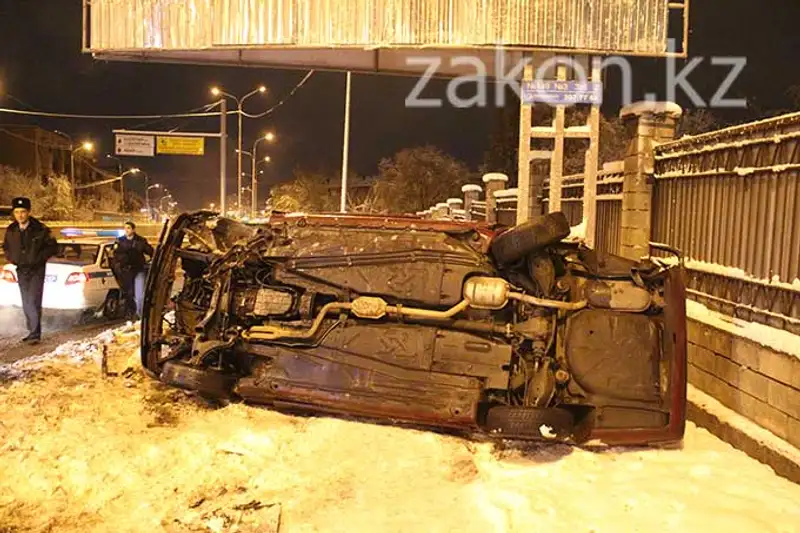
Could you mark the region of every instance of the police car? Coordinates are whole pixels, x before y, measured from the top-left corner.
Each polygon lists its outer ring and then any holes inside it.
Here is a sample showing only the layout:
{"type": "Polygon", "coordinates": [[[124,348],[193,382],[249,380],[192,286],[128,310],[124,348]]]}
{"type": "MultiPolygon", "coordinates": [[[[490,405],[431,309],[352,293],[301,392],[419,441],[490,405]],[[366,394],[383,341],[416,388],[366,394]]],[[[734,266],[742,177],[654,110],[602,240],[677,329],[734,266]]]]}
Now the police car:
{"type": "MultiPolygon", "coordinates": [[[[123,308],[120,288],[110,266],[115,241],[117,237],[124,235],[124,230],[93,230],[63,229],[58,241],[58,253],[48,261],[46,268],[43,301],[43,309],[82,311],[100,314],[107,318],[119,318],[123,308]]],[[[21,300],[15,265],[4,265],[0,274],[0,301],[3,305],[21,307],[21,300]]]]}

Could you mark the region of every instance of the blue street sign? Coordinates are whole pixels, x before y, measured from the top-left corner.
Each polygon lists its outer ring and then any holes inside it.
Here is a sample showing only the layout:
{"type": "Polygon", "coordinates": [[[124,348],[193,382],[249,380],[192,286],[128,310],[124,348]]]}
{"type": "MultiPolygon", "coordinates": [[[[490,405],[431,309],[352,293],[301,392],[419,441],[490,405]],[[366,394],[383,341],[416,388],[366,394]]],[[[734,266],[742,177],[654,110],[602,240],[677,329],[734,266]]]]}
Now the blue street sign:
{"type": "Polygon", "coordinates": [[[521,95],[522,100],[524,104],[545,103],[556,105],[588,104],[597,105],[602,104],[603,94],[603,87],[601,82],[555,81],[537,81],[523,81],[521,95]]]}

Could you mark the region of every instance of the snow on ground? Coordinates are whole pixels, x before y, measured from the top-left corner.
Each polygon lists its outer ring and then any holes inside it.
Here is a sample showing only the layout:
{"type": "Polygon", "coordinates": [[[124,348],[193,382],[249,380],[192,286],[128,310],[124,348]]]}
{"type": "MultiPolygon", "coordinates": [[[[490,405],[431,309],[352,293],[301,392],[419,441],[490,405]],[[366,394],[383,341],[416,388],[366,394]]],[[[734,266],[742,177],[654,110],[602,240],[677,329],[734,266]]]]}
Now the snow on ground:
{"type": "Polygon", "coordinates": [[[800,465],[800,450],[781,438],[738,413],[728,408],[719,401],[693,386],[690,383],[687,387],[687,400],[704,411],[714,416],[723,423],[728,425],[764,446],[795,463],[800,465]]]}
{"type": "Polygon", "coordinates": [[[99,338],[61,347],[59,354],[15,364],[0,391],[0,531],[116,532],[241,531],[273,531],[294,532],[572,532],[800,532],[800,488],[706,432],[689,424],[683,449],[617,449],[591,451],[560,445],[505,447],[422,431],[331,418],[297,417],[239,404],[216,407],[186,393],[160,385],[130,367],[136,362],[137,335],[126,327],[99,338]],[[98,367],[106,342],[110,376],[104,378],[98,367]]]}

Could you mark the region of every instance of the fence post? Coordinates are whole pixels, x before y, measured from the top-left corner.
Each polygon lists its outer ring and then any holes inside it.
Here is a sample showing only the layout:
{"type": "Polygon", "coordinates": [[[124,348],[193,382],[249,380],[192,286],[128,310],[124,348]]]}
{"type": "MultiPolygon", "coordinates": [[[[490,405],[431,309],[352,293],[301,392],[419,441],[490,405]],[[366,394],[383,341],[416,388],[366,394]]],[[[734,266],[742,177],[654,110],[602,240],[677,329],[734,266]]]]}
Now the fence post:
{"type": "Polygon", "coordinates": [[[463,200],[460,198],[449,198],[445,201],[448,205],[449,210],[449,214],[452,218],[455,211],[458,210],[462,210],[463,206],[463,200]]]}
{"type": "Polygon", "coordinates": [[[629,259],[636,260],[649,255],[649,244],[651,237],[652,195],[652,180],[654,160],[654,145],[674,139],[678,120],[682,114],[682,109],[676,104],[669,102],[637,102],[624,107],[620,112],[627,133],[628,141],[624,162],[624,176],[621,221],[621,255],[629,259]]]}
{"type": "Polygon", "coordinates": [[[520,201],[518,188],[495,191],[494,195],[496,204],[497,222],[499,224],[512,227],[516,225],[518,215],[517,210],[518,201],[520,201]]]}
{"type": "Polygon", "coordinates": [[[482,189],[479,185],[473,184],[469,184],[462,186],[462,192],[464,196],[464,210],[466,211],[467,221],[472,219],[471,211],[473,202],[479,200],[482,189]]]}
{"type": "Polygon", "coordinates": [[[445,202],[441,202],[436,204],[433,208],[432,217],[433,219],[440,220],[445,219],[449,217],[449,205],[445,202]]]}
{"type": "Polygon", "coordinates": [[[495,192],[504,189],[508,180],[508,176],[501,173],[486,173],[482,179],[485,185],[486,217],[486,223],[493,224],[497,222],[495,192]]]}

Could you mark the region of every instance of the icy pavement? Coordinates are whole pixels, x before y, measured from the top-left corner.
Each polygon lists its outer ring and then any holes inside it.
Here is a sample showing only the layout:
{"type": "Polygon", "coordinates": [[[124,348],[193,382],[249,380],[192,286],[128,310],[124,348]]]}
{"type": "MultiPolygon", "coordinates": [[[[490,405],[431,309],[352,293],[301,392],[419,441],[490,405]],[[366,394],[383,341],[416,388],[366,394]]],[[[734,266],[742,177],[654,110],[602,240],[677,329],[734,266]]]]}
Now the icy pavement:
{"type": "Polygon", "coordinates": [[[122,372],[135,361],[137,335],[123,329],[99,339],[60,347],[61,355],[14,364],[15,378],[0,390],[0,531],[116,532],[201,531],[277,531],[292,532],[608,532],[800,532],[800,487],[774,474],[772,470],[689,423],[683,450],[618,449],[596,452],[558,445],[540,445],[522,451],[426,432],[330,418],[294,417],[242,404],[212,407],[182,392],[163,387],[136,372],[122,372]],[[103,378],[96,363],[107,340],[110,377],[103,378]]]}

